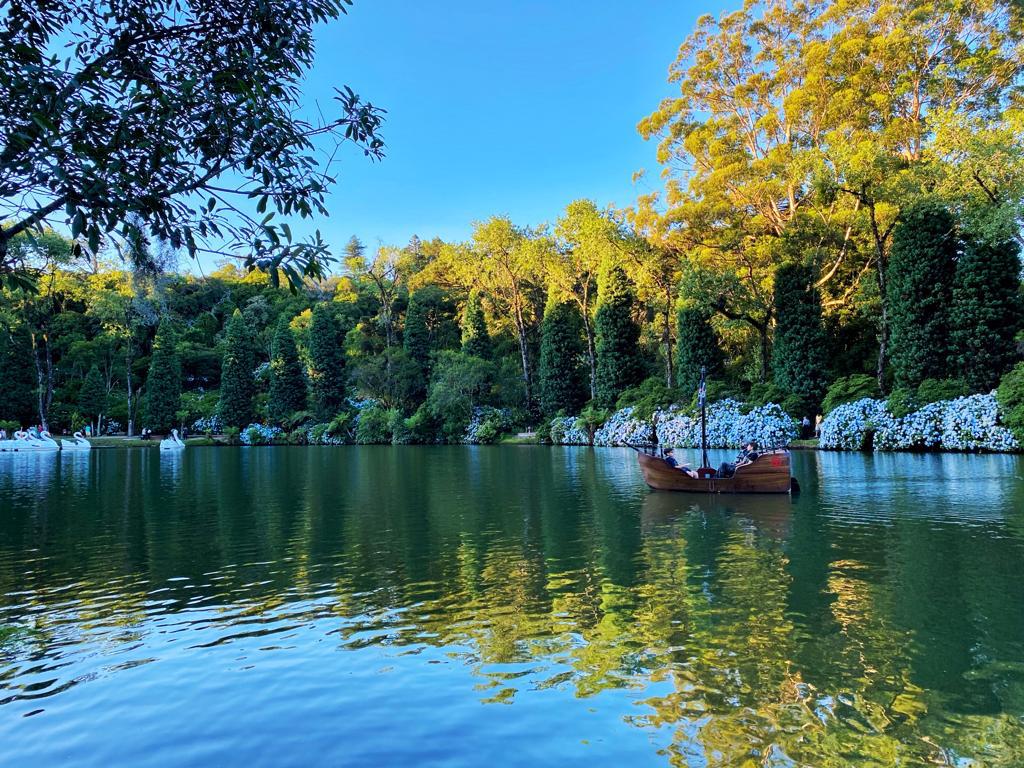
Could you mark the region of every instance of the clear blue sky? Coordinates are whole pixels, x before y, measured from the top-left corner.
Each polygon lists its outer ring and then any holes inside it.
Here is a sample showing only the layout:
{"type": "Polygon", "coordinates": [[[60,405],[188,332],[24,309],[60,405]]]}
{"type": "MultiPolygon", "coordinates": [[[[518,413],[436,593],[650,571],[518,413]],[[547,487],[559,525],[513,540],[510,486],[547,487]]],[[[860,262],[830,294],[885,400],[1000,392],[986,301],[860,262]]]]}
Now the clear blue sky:
{"type": "Polygon", "coordinates": [[[666,72],[699,14],[720,12],[728,5],[720,0],[704,3],[663,0],[563,0],[503,2],[496,0],[453,0],[431,3],[408,0],[356,0],[348,16],[319,30],[317,60],[305,86],[306,103],[327,103],[334,85],[346,84],[389,112],[384,130],[388,157],[376,164],[349,147],[338,169],[339,182],[329,198],[330,219],[316,222],[328,241],[339,247],[354,233],[368,245],[406,243],[412,234],[455,240],[468,237],[472,221],[503,213],[524,226],[554,220],[571,200],[587,196],[603,204],[630,205],[638,194],[660,185],[654,144],[640,139],[635,125],[672,91],[666,72]],[[634,186],[632,172],[647,168],[647,179],[634,186]]]}

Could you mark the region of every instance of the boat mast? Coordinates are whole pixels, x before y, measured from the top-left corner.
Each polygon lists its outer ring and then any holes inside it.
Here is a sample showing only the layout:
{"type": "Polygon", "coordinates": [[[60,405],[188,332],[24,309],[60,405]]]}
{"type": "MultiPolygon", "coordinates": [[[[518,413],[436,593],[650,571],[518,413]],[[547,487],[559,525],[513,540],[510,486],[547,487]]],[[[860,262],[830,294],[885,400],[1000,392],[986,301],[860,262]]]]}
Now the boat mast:
{"type": "Polygon", "coordinates": [[[698,393],[698,400],[701,411],[701,439],[702,461],[702,467],[710,467],[707,452],[706,423],[706,367],[702,366],[701,371],[701,375],[698,393]]]}

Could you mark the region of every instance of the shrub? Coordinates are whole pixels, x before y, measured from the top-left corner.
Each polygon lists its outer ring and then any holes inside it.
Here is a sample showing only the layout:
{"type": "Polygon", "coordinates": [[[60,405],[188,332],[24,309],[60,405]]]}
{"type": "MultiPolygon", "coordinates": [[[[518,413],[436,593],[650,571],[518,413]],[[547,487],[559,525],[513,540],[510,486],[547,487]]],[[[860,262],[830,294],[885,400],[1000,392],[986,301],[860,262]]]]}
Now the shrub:
{"type": "Polygon", "coordinates": [[[511,415],[508,409],[499,409],[488,407],[481,407],[475,409],[462,441],[468,444],[487,444],[494,443],[503,432],[511,426],[511,415]]]}
{"type": "Polygon", "coordinates": [[[593,444],[595,435],[597,431],[609,418],[611,414],[609,410],[597,407],[592,401],[583,410],[573,424],[573,428],[587,435],[586,444],[593,444]]]}
{"type": "Polygon", "coordinates": [[[923,405],[936,402],[958,398],[968,394],[968,387],[964,381],[955,379],[926,379],[919,386],[917,390],[917,401],[923,405]]]}
{"type": "Polygon", "coordinates": [[[822,402],[822,412],[825,416],[840,405],[868,398],[876,398],[879,394],[876,377],[865,374],[854,374],[836,380],[831,384],[822,402]]]}
{"type": "Polygon", "coordinates": [[[774,302],[776,329],[772,355],[772,367],[776,384],[786,395],[787,411],[797,416],[811,416],[817,412],[827,387],[827,343],[822,318],[821,296],[814,285],[816,276],[814,268],[802,264],[786,263],[777,270],[774,283],[774,302]]]}
{"type": "Polygon", "coordinates": [[[242,444],[251,446],[268,445],[276,441],[282,433],[281,429],[275,426],[269,426],[258,424],[250,424],[245,429],[241,430],[239,438],[242,444]]]}
{"type": "Polygon", "coordinates": [[[622,392],[617,401],[616,408],[620,410],[627,407],[633,407],[634,419],[650,419],[656,410],[666,407],[680,400],[681,394],[678,389],[667,387],[660,376],[652,376],[640,384],[629,388],[622,392]]]}
{"type": "MultiPolygon", "coordinates": [[[[751,406],[755,407],[771,403],[782,403],[786,397],[784,391],[773,383],[756,383],[751,385],[750,391],[744,402],[751,406]]],[[[714,398],[717,400],[726,398],[714,398]]]]}
{"type": "Polygon", "coordinates": [[[240,443],[241,430],[236,427],[224,427],[223,433],[229,445],[236,445],[240,443]]]}
{"type": "Polygon", "coordinates": [[[996,397],[1002,412],[1002,421],[1010,430],[1019,442],[1024,443],[1024,363],[1018,363],[1011,371],[1004,375],[997,390],[996,397]]]}
{"type": "Polygon", "coordinates": [[[829,449],[852,450],[863,450],[869,448],[875,431],[880,424],[887,424],[892,418],[887,409],[885,401],[868,398],[837,406],[825,417],[821,425],[819,447],[829,449]]]}
{"type": "Polygon", "coordinates": [[[359,444],[391,444],[393,436],[392,428],[394,412],[379,405],[374,405],[360,411],[357,418],[355,433],[355,442],[359,444]]]}
{"type": "Polygon", "coordinates": [[[300,427],[293,430],[287,434],[286,440],[289,445],[304,445],[308,444],[307,429],[300,427]]]}

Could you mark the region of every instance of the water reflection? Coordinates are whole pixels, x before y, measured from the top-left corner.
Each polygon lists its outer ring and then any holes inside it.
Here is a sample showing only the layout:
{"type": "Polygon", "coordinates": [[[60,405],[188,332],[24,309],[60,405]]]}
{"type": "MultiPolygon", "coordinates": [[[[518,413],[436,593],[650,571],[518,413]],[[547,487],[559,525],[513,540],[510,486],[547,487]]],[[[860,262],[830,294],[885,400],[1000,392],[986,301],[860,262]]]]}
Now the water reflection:
{"type": "Polygon", "coordinates": [[[794,497],[711,497],[647,492],[628,451],[563,449],[375,447],[355,449],[198,449],[167,457],[155,451],[96,451],[84,461],[28,456],[0,467],[0,714],[42,714],[29,720],[0,716],[0,740],[12,754],[40,764],[59,761],[47,728],[79,729],[86,763],[105,764],[91,726],[111,702],[107,681],[118,681],[119,720],[159,712],[125,737],[141,751],[164,743],[169,724],[190,727],[154,696],[180,668],[204,680],[179,705],[232,707],[231,763],[246,764],[265,747],[266,714],[303,729],[308,755],[329,754],[340,735],[339,717],[379,723],[359,736],[368,762],[398,759],[394,739],[378,726],[395,710],[408,716],[411,757],[446,728],[487,735],[446,741],[438,754],[467,765],[489,748],[506,757],[529,737],[550,758],[568,735],[572,743],[616,728],[617,761],[689,765],[768,765],[1019,764],[1024,755],[1024,583],[1021,578],[1020,460],[1012,457],[933,457],[800,454],[794,462],[804,493],[794,497]],[[530,736],[484,727],[492,710],[479,703],[509,705],[534,724],[530,736]],[[272,686],[281,710],[248,707],[264,688],[272,686]],[[399,671],[401,695],[382,677],[366,677],[369,668],[399,671]],[[354,674],[360,679],[356,698],[342,682],[354,674]]]}

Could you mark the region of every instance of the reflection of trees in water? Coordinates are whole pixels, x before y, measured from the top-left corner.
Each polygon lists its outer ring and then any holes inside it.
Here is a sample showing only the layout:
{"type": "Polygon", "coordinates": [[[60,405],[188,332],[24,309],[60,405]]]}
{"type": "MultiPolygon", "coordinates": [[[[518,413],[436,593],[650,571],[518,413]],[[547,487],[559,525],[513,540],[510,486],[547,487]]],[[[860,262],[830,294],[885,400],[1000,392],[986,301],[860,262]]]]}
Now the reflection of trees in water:
{"type": "MultiPolygon", "coordinates": [[[[523,690],[558,686],[585,698],[613,688],[657,689],[628,720],[666,736],[670,763],[743,764],[879,765],[980,755],[989,763],[1010,765],[1023,754],[1024,673],[1019,666],[1024,628],[1024,589],[1019,578],[1021,539],[1013,525],[998,526],[992,513],[955,525],[920,510],[914,475],[889,487],[889,518],[875,507],[882,470],[873,459],[850,463],[851,487],[845,498],[830,481],[841,468],[830,455],[801,455],[797,470],[812,475],[799,498],[690,496],[648,493],[621,452],[478,448],[212,450],[184,455],[172,483],[156,452],[100,455],[85,473],[76,465],[48,492],[0,520],[0,592],[31,591],[30,611],[46,618],[33,642],[37,656],[70,653],[76,644],[103,649],[145,641],[154,618],[178,614],[191,631],[217,642],[283,622],[330,634],[342,646],[445,647],[475,671],[483,700],[510,702],[523,690]],[[23,568],[33,547],[41,551],[28,576],[23,568]]],[[[17,478],[7,477],[8,498],[24,492],[17,478]]],[[[1016,491],[997,483],[996,500],[1016,491]]]]}

